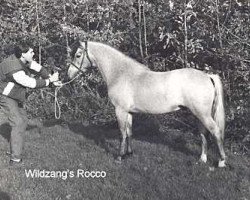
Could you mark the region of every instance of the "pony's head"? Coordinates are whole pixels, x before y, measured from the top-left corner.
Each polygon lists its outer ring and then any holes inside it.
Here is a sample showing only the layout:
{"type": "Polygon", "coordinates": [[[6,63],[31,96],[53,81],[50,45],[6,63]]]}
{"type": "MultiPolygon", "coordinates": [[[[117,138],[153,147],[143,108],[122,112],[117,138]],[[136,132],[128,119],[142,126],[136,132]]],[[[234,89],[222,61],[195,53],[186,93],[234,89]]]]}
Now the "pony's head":
{"type": "Polygon", "coordinates": [[[71,51],[72,62],[70,64],[68,70],[68,77],[69,79],[73,79],[78,73],[82,73],[86,72],[89,67],[93,65],[92,64],[89,55],[88,49],[87,42],[84,43],[84,42],[77,41],[73,46],[73,47],[71,51]]]}

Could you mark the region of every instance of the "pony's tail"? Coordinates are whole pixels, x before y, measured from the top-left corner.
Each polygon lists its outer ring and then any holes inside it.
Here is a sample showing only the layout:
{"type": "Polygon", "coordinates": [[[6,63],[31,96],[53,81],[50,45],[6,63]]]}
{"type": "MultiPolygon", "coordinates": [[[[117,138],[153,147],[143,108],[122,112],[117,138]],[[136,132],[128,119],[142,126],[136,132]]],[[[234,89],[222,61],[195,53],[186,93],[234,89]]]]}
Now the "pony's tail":
{"type": "Polygon", "coordinates": [[[224,99],[223,88],[222,83],[219,76],[217,75],[210,75],[209,73],[209,76],[214,84],[215,90],[215,96],[213,104],[212,112],[212,116],[216,123],[220,129],[221,134],[221,138],[224,142],[225,123],[225,116],[224,103],[224,99]]]}

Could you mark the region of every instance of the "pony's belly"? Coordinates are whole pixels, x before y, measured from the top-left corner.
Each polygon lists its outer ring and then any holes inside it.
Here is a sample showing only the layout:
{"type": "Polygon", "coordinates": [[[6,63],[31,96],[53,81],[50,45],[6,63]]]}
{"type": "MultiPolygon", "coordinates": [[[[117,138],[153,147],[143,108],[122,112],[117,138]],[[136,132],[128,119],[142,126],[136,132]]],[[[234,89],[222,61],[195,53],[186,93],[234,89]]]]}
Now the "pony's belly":
{"type": "Polygon", "coordinates": [[[166,98],[152,98],[147,98],[133,99],[131,95],[128,95],[124,96],[110,96],[111,101],[115,107],[119,107],[128,112],[135,113],[144,113],[157,114],[161,114],[175,111],[180,109],[179,104],[175,104],[177,103],[175,102],[163,100],[166,98]]]}
{"type": "Polygon", "coordinates": [[[133,112],[138,112],[156,114],[161,114],[176,111],[180,109],[180,104],[177,104],[177,102],[168,101],[159,99],[161,98],[156,99],[152,99],[148,98],[143,101],[135,101],[135,103],[133,107],[133,112]]]}
{"type": "Polygon", "coordinates": [[[173,107],[169,107],[164,109],[154,108],[146,107],[148,108],[136,108],[136,107],[130,111],[128,112],[135,113],[142,113],[157,114],[161,114],[173,112],[179,110],[180,108],[179,106],[175,106],[173,107]]]}

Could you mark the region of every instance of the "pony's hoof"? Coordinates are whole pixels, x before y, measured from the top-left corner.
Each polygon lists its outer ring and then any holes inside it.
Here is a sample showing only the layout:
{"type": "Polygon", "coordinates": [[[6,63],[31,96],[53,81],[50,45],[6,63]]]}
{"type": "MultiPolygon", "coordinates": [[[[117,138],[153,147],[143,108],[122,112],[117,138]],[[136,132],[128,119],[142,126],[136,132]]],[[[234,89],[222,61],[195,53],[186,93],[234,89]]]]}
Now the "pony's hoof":
{"type": "Polygon", "coordinates": [[[133,151],[129,152],[127,152],[126,155],[127,156],[129,157],[133,155],[133,151]]]}
{"type": "Polygon", "coordinates": [[[125,154],[123,155],[116,156],[118,157],[115,159],[115,161],[116,163],[121,164],[122,160],[124,160],[125,159],[127,155],[125,154]]]}
{"type": "Polygon", "coordinates": [[[115,163],[120,164],[122,163],[122,158],[123,157],[119,156],[115,159],[115,163]]]}
{"type": "Polygon", "coordinates": [[[205,163],[207,162],[207,155],[201,155],[200,159],[199,160],[200,162],[205,163]]]}
{"type": "Polygon", "coordinates": [[[127,152],[126,154],[117,156],[117,158],[115,160],[116,163],[121,164],[122,160],[126,159],[128,157],[132,156],[133,154],[132,150],[131,152],[127,152]]]}
{"type": "Polygon", "coordinates": [[[207,156],[205,155],[201,155],[200,159],[195,163],[198,164],[206,164],[207,162],[207,156]]]}
{"type": "Polygon", "coordinates": [[[204,160],[199,159],[196,163],[196,165],[205,165],[207,163],[203,161],[204,160]]]}
{"type": "Polygon", "coordinates": [[[226,166],[225,160],[219,160],[218,167],[221,168],[225,168],[226,166]]]}

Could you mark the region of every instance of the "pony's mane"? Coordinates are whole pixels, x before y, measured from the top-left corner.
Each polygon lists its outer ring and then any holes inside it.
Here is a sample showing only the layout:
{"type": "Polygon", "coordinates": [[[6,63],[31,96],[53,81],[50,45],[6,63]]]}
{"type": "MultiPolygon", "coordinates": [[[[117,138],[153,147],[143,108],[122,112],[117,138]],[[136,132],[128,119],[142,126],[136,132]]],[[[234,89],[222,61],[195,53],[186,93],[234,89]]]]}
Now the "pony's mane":
{"type": "Polygon", "coordinates": [[[148,67],[144,65],[132,58],[131,58],[125,54],[113,47],[107,44],[106,44],[99,42],[89,41],[88,44],[92,44],[96,46],[100,47],[100,49],[104,48],[107,49],[107,52],[113,52],[116,57],[120,57],[120,60],[125,60],[131,63],[131,62],[135,64],[137,66],[141,67],[141,68],[149,70],[149,68],[148,67]]]}

